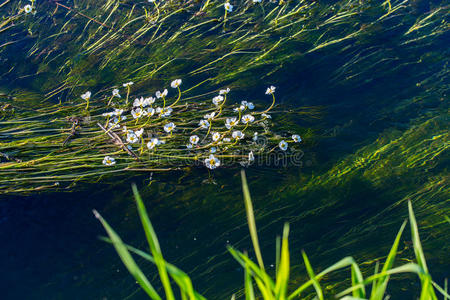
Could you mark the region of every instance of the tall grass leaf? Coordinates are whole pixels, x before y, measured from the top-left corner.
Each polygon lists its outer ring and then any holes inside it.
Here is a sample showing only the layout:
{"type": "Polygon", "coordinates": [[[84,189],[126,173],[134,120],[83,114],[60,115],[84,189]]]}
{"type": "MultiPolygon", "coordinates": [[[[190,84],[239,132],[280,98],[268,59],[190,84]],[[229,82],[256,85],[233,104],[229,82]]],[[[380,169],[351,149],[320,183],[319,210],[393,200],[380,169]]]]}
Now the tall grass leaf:
{"type": "MultiPolygon", "coordinates": [[[[355,263],[354,259],[351,257],[345,257],[339,261],[318,274],[315,279],[319,279],[321,278],[327,274],[340,269],[350,266],[354,263],[355,263]]],[[[310,280],[303,284],[299,287],[293,292],[289,295],[288,300],[297,297],[306,289],[313,284],[314,281],[311,278],[310,280]]]]}
{"type": "MultiPolygon", "coordinates": [[[[379,261],[376,261],[374,273],[375,276],[378,273],[379,269],[379,261]]],[[[377,280],[374,280],[372,283],[372,289],[370,290],[374,291],[376,290],[377,280]]]]}
{"type": "Polygon", "coordinates": [[[306,254],[305,251],[302,251],[302,255],[305,263],[306,269],[310,277],[313,282],[314,289],[316,290],[316,293],[319,300],[323,300],[324,299],[322,290],[320,285],[317,279],[316,280],[316,276],[313,271],[312,267],[306,254]]]}
{"type": "Polygon", "coordinates": [[[287,284],[288,286],[290,267],[290,262],[288,242],[289,230],[289,224],[284,225],[281,251],[281,255],[279,268],[277,272],[275,289],[275,293],[276,299],[286,299],[287,284]]]}
{"type": "MultiPolygon", "coordinates": [[[[194,290],[192,282],[190,278],[186,273],[179,269],[175,266],[171,264],[166,262],[166,267],[169,274],[181,289],[188,295],[190,299],[206,299],[194,290]]],[[[143,251],[126,244],[123,245],[130,251],[138,255],[156,265],[154,258],[149,254],[143,251]]],[[[111,239],[105,238],[100,238],[107,242],[112,243],[111,239]]]]}
{"type": "Polygon", "coordinates": [[[247,214],[248,224],[251,237],[254,249],[260,268],[264,270],[264,265],[260,249],[255,220],[252,202],[246,178],[245,171],[241,170],[242,185],[243,191],[244,200],[247,214]]]}
{"type": "Polygon", "coordinates": [[[415,217],[413,210],[412,205],[410,201],[408,201],[409,221],[410,219],[411,232],[414,249],[415,255],[418,263],[424,271],[426,273],[428,273],[428,269],[426,263],[424,254],[422,248],[418,231],[417,223],[415,217]]]}
{"type": "MultiPolygon", "coordinates": [[[[397,235],[388,255],[381,271],[383,273],[392,268],[394,263],[398,248],[399,243],[404,229],[406,225],[407,221],[404,221],[397,235]]],[[[384,296],[389,279],[389,276],[385,276],[375,282],[370,299],[373,300],[382,300],[384,296]]]]}
{"type": "Polygon", "coordinates": [[[411,201],[408,201],[408,207],[411,230],[411,234],[413,243],[414,252],[419,266],[423,269],[425,274],[419,276],[421,280],[422,286],[422,291],[420,299],[437,299],[433,287],[431,283],[431,275],[429,274],[425,258],[420,240],[417,223],[415,217],[412,206],[411,201]]]}
{"type": "Polygon", "coordinates": [[[382,278],[388,275],[398,274],[403,273],[414,273],[420,276],[422,273],[423,275],[423,270],[421,267],[414,263],[409,263],[399,267],[393,268],[385,272],[383,272],[377,273],[365,279],[363,283],[350,287],[335,296],[339,298],[351,293],[355,290],[361,288],[361,287],[370,283],[377,279],[382,278]]]}
{"type": "Polygon", "coordinates": [[[251,278],[251,273],[249,268],[248,265],[246,265],[245,270],[245,299],[248,300],[254,300],[255,298],[252,281],[251,278]]]}
{"type": "Polygon", "coordinates": [[[444,289],[439,286],[438,284],[433,281],[432,280],[432,285],[444,296],[444,300],[446,300],[450,299],[450,295],[448,293],[448,284],[447,279],[445,279],[444,288],[444,289]]]}
{"type": "MultiPolygon", "coordinates": [[[[351,266],[351,274],[352,286],[357,285],[363,283],[363,276],[360,270],[358,265],[354,262],[351,266]]],[[[358,298],[365,298],[366,296],[365,286],[363,285],[362,287],[353,291],[353,297],[358,298]]]]}
{"type": "Polygon", "coordinates": [[[135,184],[132,184],[132,189],[137,205],[138,212],[140,217],[145,234],[150,248],[150,250],[153,255],[160,277],[160,279],[164,288],[167,300],[175,300],[172,288],[171,287],[169,278],[167,273],[165,260],[163,258],[158,239],[149,218],[144,204],[135,184]]]}
{"type": "Polygon", "coordinates": [[[160,300],[161,298],[143,273],[137,265],[121,239],[109,225],[101,216],[96,210],[93,210],[95,217],[100,220],[100,221],[108,235],[119,256],[126,267],[130,273],[136,280],[140,285],[144,291],[148,294],[150,298],[156,300],[160,300]]]}
{"type": "Polygon", "coordinates": [[[281,242],[281,238],[282,237],[278,236],[276,238],[276,249],[275,264],[276,278],[278,275],[278,271],[280,262],[281,242]]]}
{"type": "Polygon", "coordinates": [[[232,255],[241,265],[244,269],[248,267],[251,272],[256,283],[259,289],[263,295],[264,299],[274,299],[273,292],[275,285],[269,275],[256,264],[251,260],[244,254],[230,247],[227,248],[232,255]]]}

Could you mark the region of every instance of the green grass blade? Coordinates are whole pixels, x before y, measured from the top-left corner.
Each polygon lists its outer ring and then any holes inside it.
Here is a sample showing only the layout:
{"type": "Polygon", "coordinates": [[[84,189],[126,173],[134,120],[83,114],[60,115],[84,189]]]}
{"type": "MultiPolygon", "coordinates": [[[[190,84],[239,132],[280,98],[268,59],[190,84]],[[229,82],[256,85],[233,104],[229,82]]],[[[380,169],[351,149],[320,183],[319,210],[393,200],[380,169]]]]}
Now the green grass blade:
{"type": "Polygon", "coordinates": [[[434,291],[432,284],[431,276],[428,271],[428,269],[420,240],[417,223],[412,206],[411,201],[408,201],[409,221],[410,219],[411,233],[415,256],[419,266],[423,269],[425,274],[419,276],[421,280],[422,286],[422,291],[420,299],[438,299],[434,291]]]}
{"type": "MultiPolygon", "coordinates": [[[[171,264],[166,262],[166,267],[169,274],[181,289],[188,295],[190,299],[205,299],[204,297],[194,290],[192,282],[190,278],[186,273],[179,269],[175,266],[171,264]]],[[[138,255],[156,265],[155,260],[153,256],[143,251],[126,244],[124,245],[129,251],[138,255]]],[[[111,239],[105,238],[100,238],[107,242],[112,243],[111,239]]]]}
{"type": "Polygon", "coordinates": [[[394,268],[387,270],[389,271],[377,273],[365,279],[363,283],[359,284],[353,286],[348,288],[335,296],[338,298],[340,298],[347,295],[347,294],[351,293],[355,290],[360,288],[365,285],[369,284],[374,281],[389,275],[404,273],[414,273],[420,276],[421,275],[423,274],[423,270],[421,267],[414,263],[410,263],[394,268]]]}
{"type": "Polygon", "coordinates": [[[150,298],[156,300],[160,300],[161,298],[157,293],[151,284],[143,273],[137,265],[129,252],[121,239],[109,225],[101,216],[96,210],[93,210],[95,217],[100,220],[118,254],[124,264],[130,273],[136,280],[140,285],[144,291],[148,294],[150,298]]]}
{"type": "Polygon", "coordinates": [[[261,269],[264,270],[264,265],[260,249],[255,220],[252,202],[251,203],[251,198],[246,178],[245,171],[241,170],[242,185],[246,211],[247,213],[248,224],[251,237],[255,253],[258,263],[261,269]]]}
{"type": "Polygon", "coordinates": [[[306,254],[303,250],[302,253],[302,255],[305,263],[306,269],[310,277],[313,282],[314,289],[316,290],[316,293],[319,300],[323,300],[324,299],[323,294],[323,292],[316,276],[313,271],[312,267],[306,254]]]}
{"type": "MultiPolygon", "coordinates": [[[[354,263],[355,263],[354,259],[351,257],[345,257],[336,263],[326,269],[317,275],[316,278],[318,280],[327,274],[340,269],[350,266],[354,263]]],[[[310,280],[303,284],[299,287],[293,292],[289,295],[288,300],[291,299],[298,297],[303,291],[313,284],[313,279],[310,279],[310,280]]]]}
{"type": "Polygon", "coordinates": [[[261,292],[264,296],[264,299],[274,299],[273,292],[275,288],[275,284],[267,273],[251,260],[244,254],[236,250],[231,247],[228,247],[228,250],[231,254],[241,265],[244,269],[248,267],[251,272],[256,283],[261,292]]]}
{"type": "MultiPolygon", "coordinates": [[[[354,262],[351,266],[351,274],[352,286],[354,286],[363,283],[363,276],[360,270],[358,265],[354,262]]],[[[353,297],[356,298],[365,298],[366,296],[365,286],[364,285],[360,288],[356,289],[353,293],[353,297]]]]}
{"type": "Polygon", "coordinates": [[[142,224],[151,252],[153,255],[159,273],[160,279],[164,288],[166,296],[166,299],[171,300],[175,300],[175,299],[166,268],[166,263],[163,258],[158,239],[148,216],[146,210],[145,206],[134,183],[132,186],[133,193],[137,204],[138,211],[142,224]]]}
{"type": "Polygon", "coordinates": [[[245,270],[245,299],[248,300],[254,300],[255,298],[253,286],[251,278],[251,273],[248,265],[246,265],[245,270]]]}
{"type": "Polygon", "coordinates": [[[281,240],[280,236],[277,236],[276,239],[276,248],[275,265],[276,277],[278,276],[278,272],[280,261],[281,244],[281,240]]]}
{"type": "MultiPolygon", "coordinates": [[[[398,248],[398,247],[402,234],[407,222],[405,221],[402,225],[397,235],[388,255],[381,271],[383,273],[384,273],[391,269],[394,263],[398,248]]],[[[387,286],[389,280],[389,276],[385,276],[376,281],[374,285],[372,290],[372,294],[370,298],[372,300],[379,300],[383,299],[387,286]]]]}
{"type": "Polygon", "coordinates": [[[411,232],[414,249],[415,255],[418,263],[425,272],[426,273],[428,273],[428,269],[426,263],[424,254],[422,248],[418,231],[418,227],[417,224],[413,210],[412,205],[410,201],[408,201],[409,221],[410,219],[411,232]]]}
{"type": "Polygon", "coordinates": [[[289,249],[288,245],[289,225],[287,224],[284,225],[281,251],[281,255],[279,268],[277,272],[276,282],[275,289],[275,293],[276,299],[285,299],[286,295],[287,287],[289,279],[290,265],[289,249]]]}

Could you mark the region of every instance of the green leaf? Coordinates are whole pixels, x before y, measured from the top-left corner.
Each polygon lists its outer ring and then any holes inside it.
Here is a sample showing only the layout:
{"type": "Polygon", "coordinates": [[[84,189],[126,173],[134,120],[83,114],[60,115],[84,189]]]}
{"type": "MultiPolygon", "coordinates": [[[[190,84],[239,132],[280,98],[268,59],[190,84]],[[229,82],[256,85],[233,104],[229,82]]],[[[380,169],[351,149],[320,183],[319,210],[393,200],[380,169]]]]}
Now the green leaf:
{"type": "Polygon", "coordinates": [[[319,300],[323,300],[324,299],[322,290],[320,285],[316,276],[313,271],[312,267],[306,254],[303,250],[302,253],[302,255],[305,263],[306,269],[310,277],[313,282],[314,289],[316,290],[316,293],[319,300]]]}
{"type": "Polygon", "coordinates": [[[157,293],[151,284],[146,277],[142,272],[135,262],[131,255],[124,244],[120,238],[115,232],[96,210],[92,210],[97,219],[99,219],[111,240],[111,241],[117,252],[122,261],[130,273],[136,280],[140,285],[145,292],[149,295],[149,297],[155,300],[160,300],[161,298],[157,293]]]}
{"type": "Polygon", "coordinates": [[[279,268],[277,272],[275,292],[276,299],[285,299],[286,295],[287,287],[289,279],[290,266],[289,249],[288,245],[289,225],[285,223],[283,231],[283,236],[281,250],[281,256],[279,268]]]}
{"type": "Polygon", "coordinates": [[[257,259],[260,268],[264,270],[264,265],[260,249],[257,232],[256,225],[251,198],[246,178],[245,171],[241,170],[242,185],[245,205],[247,216],[249,229],[254,249],[257,259]]]}
{"type": "Polygon", "coordinates": [[[155,260],[156,265],[159,273],[160,279],[163,285],[166,295],[166,299],[171,300],[175,300],[175,298],[170,283],[165,264],[167,264],[163,258],[158,239],[148,216],[146,210],[145,206],[140,196],[135,184],[132,184],[132,188],[138,211],[142,224],[149,246],[155,260]]]}
{"type": "MultiPolygon", "coordinates": [[[[405,220],[397,234],[397,235],[388,255],[381,271],[383,273],[391,269],[394,263],[398,248],[398,247],[402,234],[407,222],[405,220]]],[[[380,280],[375,281],[372,291],[370,299],[373,300],[383,300],[384,296],[387,286],[389,279],[389,275],[384,277],[380,278],[380,280]]]]}

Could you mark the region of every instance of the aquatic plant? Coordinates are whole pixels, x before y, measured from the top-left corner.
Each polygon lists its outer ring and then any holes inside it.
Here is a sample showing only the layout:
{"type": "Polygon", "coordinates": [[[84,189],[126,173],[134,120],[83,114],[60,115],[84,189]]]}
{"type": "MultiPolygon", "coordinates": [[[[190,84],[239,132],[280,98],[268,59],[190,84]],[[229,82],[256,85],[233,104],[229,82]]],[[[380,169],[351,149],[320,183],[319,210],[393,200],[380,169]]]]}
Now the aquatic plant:
{"type": "MultiPolygon", "coordinates": [[[[104,94],[85,92],[79,96],[86,104],[66,105],[60,104],[30,112],[25,109],[16,112],[1,122],[0,134],[9,138],[6,142],[0,142],[2,152],[7,161],[0,164],[0,170],[3,175],[0,181],[0,192],[24,192],[58,187],[66,181],[65,187],[71,187],[76,182],[82,180],[101,180],[105,175],[121,172],[143,172],[164,171],[199,165],[203,165],[210,169],[238,164],[249,165],[254,161],[254,157],[264,155],[277,150],[274,146],[281,137],[273,131],[273,126],[269,113],[273,107],[273,103],[267,108],[257,108],[253,103],[246,101],[231,103],[229,88],[220,90],[217,96],[204,95],[185,97],[180,87],[182,83],[181,78],[171,82],[171,87],[176,90],[176,95],[170,94],[167,88],[152,95],[144,95],[130,90],[131,82],[123,84],[126,91],[114,87],[104,94]],[[15,117],[16,113],[21,115],[20,119],[15,117]],[[125,98],[119,95],[127,93],[125,98]]],[[[292,136],[291,143],[299,142],[292,136]]]]}
{"type": "MultiPolygon", "coordinates": [[[[450,297],[445,290],[433,281],[427,266],[420,239],[417,224],[411,202],[408,202],[409,219],[412,241],[416,262],[410,262],[399,266],[395,266],[400,241],[407,222],[403,222],[397,234],[390,250],[384,261],[382,267],[377,262],[374,274],[364,277],[355,259],[349,256],[344,258],[322,271],[316,274],[313,269],[306,253],[302,250],[302,255],[307,272],[310,279],[299,286],[292,286],[290,282],[291,272],[288,240],[289,234],[289,225],[285,223],[282,238],[277,240],[277,247],[275,273],[275,279],[266,271],[259,244],[252,202],[244,171],[242,171],[242,185],[248,225],[255,255],[258,263],[253,262],[247,253],[240,252],[232,247],[228,247],[229,252],[242,267],[244,271],[244,286],[240,296],[246,299],[290,299],[306,297],[313,293],[317,299],[326,299],[326,292],[319,282],[329,274],[344,269],[350,269],[351,286],[334,296],[343,299],[369,299],[380,300],[385,299],[386,290],[391,277],[398,274],[411,273],[416,274],[420,280],[420,299],[437,299],[437,292],[447,298],[450,297]]],[[[135,185],[132,187],[139,214],[147,239],[151,254],[146,253],[124,243],[121,239],[95,209],[94,214],[100,221],[108,234],[109,238],[104,240],[112,243],[124,264],[150,298],[155,299],[163,299],[158,293],[134,261],[132,254],[139,256],[151,262],[157,266],[162,285],[167,299],[175,299],[173,288],[168,277],[170,276],[180,290],[181,299],[206,299],[195,291],[188,275],[164,260],[156,234],[148,216],[143,202],[135,185]]],[[[235,299],[236,294],[230,298],[235,299]]]]}

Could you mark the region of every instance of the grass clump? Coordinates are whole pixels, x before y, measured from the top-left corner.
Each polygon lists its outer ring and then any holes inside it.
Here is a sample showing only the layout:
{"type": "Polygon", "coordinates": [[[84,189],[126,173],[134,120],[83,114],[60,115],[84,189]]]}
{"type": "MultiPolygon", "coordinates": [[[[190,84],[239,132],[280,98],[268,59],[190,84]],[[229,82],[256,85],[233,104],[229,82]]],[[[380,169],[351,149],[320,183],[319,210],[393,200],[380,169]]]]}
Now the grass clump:
{"type": "MultiPolygon", "coordinates": [[[[438,299],[437,294],[443,295],[446,299],[450,297],[445,290],[433,281],[426,262],[419,235],[418,228],[411,202],[408,202],[409,221],[415,258],[415,262],[410,262],[399,266],[395,266],[400,241],[407,223],[405,219],[399,230],[382,267],[377,262],[374,274],[364,277],[357,262],[350,256],[342,259],[319,273],[315,272],[306,253],[302,250],[302,255],[307,273],[310,279],[299,286],[290,286],[290,257],[288,241],[289,233],[289,224],[284,225],[282,238],[277,240],[276,266],[274,279],[266,270],[260,250],[250,194],[246,180],[244,171],[242,171],[242,179],[244,198],[249,228],[257,263],[251,260],[247,253],[240,252],[232,247],[228,247],[229,252],[242,267],[245,273],[243,290],[239,295],[247,300],[254,299],[293,299],[309,297],[313,293],[316,299],[324,299],[329,296],[325,294],[320,282],[327,275],[333,272],[344,269],[350,269],[350,278],[351,286],[334,296],[343,299],[361,299],[380,300],[385,299],[388,284],[392,276],[407,273],[412,273],[418,275],[420,282],[420,300],[431,300],[438,299]]],[[[164,260],[154,229],[146,213],[145,207],[135,185],[133,185],[133,192],[150,249],[150,255],[125,244],[98,212],[94,211],[95,215],[101,222],[108,234],[109,238],[104,240],[112,243],[126,267],[139,283],[144,291],[153,299],[162,299],[133,260],[131,252],[153,263],[157,266],[162,285],[167,299],[174,299],[175,293],[168,277],[170,277],[179,289],[181,299],[206,299],[193,289],[192,283],[188,275],[164,260]]],[[[232,299],[237,297],[233,294],[232,299]]]]}

